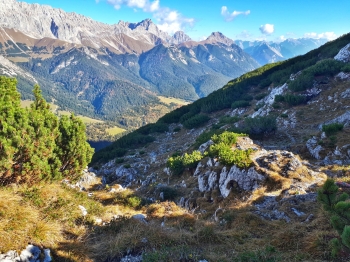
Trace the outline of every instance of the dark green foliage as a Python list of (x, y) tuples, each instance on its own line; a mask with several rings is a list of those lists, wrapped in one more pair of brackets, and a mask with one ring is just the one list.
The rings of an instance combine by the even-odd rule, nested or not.
[(124, 162), (125, 160), (122, 158), (116, 158), (115, 163), (116, 164), (120, 164)]
[[(329, 212), (332, 226), (336, 229), (341, 239), (341, 243), (350, 249), (350, 208), (349, 195), (345, 193), (340, 194), (338, 187), (332, 179), (328, 179), (323, 186), (318, 192), (318, 201), (320, 201), (324, 209)], [(332, 254), (335, 255), (340, 251), (341, 247), (339, 239), (333, 240), (331, 242), (332, 249)]]
[(301, 75), (296, 79), (295, 80), (290, 82), (289, 85), (289, 89), (295, 92), (302, 91), (313, 87), (314, 77), (319, 76), (332, 76), (337, 73), (340, 72), (341, 69), (344, 65), (344, 63), (333, 59), (326, 59), (319, 62), (303, 71)]
[(217, 144), (222, 143), (223, 143), (226, 145), (231, 146), (237, 142), (237, 138), (239, 137), (246, 136), (245, 134), (239, 134), (231, 132), (226, 131), (218, 135), (214, 134), (211, 138), (213, 142)]
[(170, 157), (167, 161), (167, 167), (171, 170), (172, 174), (177, 176), (178, 175), (182, 174), (184, 170), (184, 166), (183, 164), (182, 157), (180, 156), (172, 156), (174, 157)]
[(144, 135), (148, 135), (152, 133), (161, 133), (169, 131), (168, 125), (164, 123), (160, 122), (155, 123), (149, 124), (148, 124), (138, 129), (137, 132)]
[(323, 125), (322, 127), (322, 131), (325, 132), (327, 136), (329, 136), (333, 135), (342, 130), (343, 130), (344, 124), (336, 123), (332, 123), (334, 124)]
[(167, 160), (167, 166), (171, 171), (173, 175), (181, 175), (185, 169), (186, 168), (190, 169), (191, 170), (195, 168), (198, 163), (203, 157), (203, 155), (198, 151), (194, 151), (190, 154), (185, 153), (185, 154), (181, 156), (175, 155), (171, 157)]
[(175, 199), (179, 194), (179, 192), (174, 188), (172, 187), (164, 186), (159, 188), (159, 192), (163, 192), (164, 199), (162, 200), (169, 201), (174, 201)]
[(249, 134), (250, 135), (257, 136), (261, 136), (265, 134), (271, 133), (277, 130), (276, 116), (265, 116), (265, 117), (245, 118), (244, 125), (244, 129), (245, 131), (246, 129)]
[(229, 116), (222, 116), (221, 118), (220, 116), (219, 123), (222, 124), (233, 124), (239, 121), (240, 119), (240, 117), (236, 116), (231, 117)]
[(60, 118), (59, 125), (59, 130), (60, 134), (56, 140), (57, 147), (55, 153), (58, 157), (61, 163), (59, 170), (63, 174), (73, 180), (79, 178), (82, 171), (89, 163), (93, 154), (93, 150), (86, 141), (85, 126), (81, 120), (76, 117), (72, 114), (70, 117), (64, 116)]
[(290, 106), (294, 106), (302, 104), (306, 102), (308, 97), (300, 95), (287, 94), (285, 95), (276, 95), (275, 98), (275, 102), (285, 102)]
[(277, 102), (284, 102), (285, 100), (283, 95), (276, 95), (274, 101)]
[(345, 64), (341, 69), (341, 71), (348, 73), (350, 72), (350, 64)]
[(211, 138), (215, 144), (211, 145), (208, 151), (209, 156), (214, 157), (218, 157), (220, 162), (227, 165), (236, 165), (239, 167), (249, 167), (251, 163), (250, 154), (252, 153), (252, 149), (245, 150), (241, 150), (237, 149), (233, 150), (232, 147), (237, 141), (237, 138), (241, 136), (246, 136), (243, 134), (239, 134), (231, 132), (226, 131), (219, 135), (214, 134)]
[(228, 145), (221, 142), (221, 143), (210, 146), (209, 151), (209, 156), (214, 157), (218, 157), (220, 162), (221, 163), (225, 165), (236, 165), (239, 167), (243, 168), (248, 167), (250, 166), (252, 162), (250, 158), (250, 154), (254, 151), (252, 149), (244, 150), (240, 150), (238, 149), (232, 150), (231, 146)]
[(248, 101), (242, 100), (238, 100), (240, 101), (236, 101), (231, 104), (231, 108), (233, 109), (238, 108), (242, 108), (250, 106), (250, 103)]
[(262, 93), (255, 96), (256, 101), (257, 100), (260, 100), (267, 96), (267, 93)]
[(204, 143), (205, 143), (210, 140), (213, 135), (217, 134), (218, 135), (225, 131), (223, 130), (218, 130), (212, 129), (212, 130), (205, 132), (204, 132), (197, 137), (195, 142), (193, 146), (196, 148), (197, 148)]
[(42, 96), (39, 86), (35, 84), (33, 92), (35, 99), (28, 110), (20, 108), (20, 96), (16, 89), (16, 80), (4, 77), (0, 77), (0, 110), (1, 114), (0, 127), (0, 184), (5, 185), (12, 182), (33, 184), (42, 180), (56, 180), (66, 176), (72, 179), (80, 178), (82, 169), (90, 162), (93, 151), (86, 141), (85, 127), (81, 121), (73, 116), (71, 118), (63, 117), (60, 121), (50, 110), (50, 108)]
[(313, 87), (314, 77), (312, 74), (305, 72), (303, 72), (298, 78), (293, 81), (289, 83), (289, 89), (295, 92), (302, 91), (307, 90), (305, 89), (311, 88)]
[(102, 150), (95, 153), (93, 157), (92, 162), (95, 163), (101, 161), (107, 161), (112, 159), (116, 157), (121, 157), (125, 155), (128, 149), (135, 149), (135, 148), (143, 146), (154, 141), (156, 139), (153, 137), (148, 135), (144, 135), (139, 133), (136, 131), (133, 132), (128, 134), (120, 138), (116, 141)]
[(189, 112), (190, 108), (190, 106), (183, 106), (165, 115), (159, 119), (159, 122), (163, 122), (169, 124), (173, 123), (177, 123), (179, 122), (181, 117), (188, 112)]
[(187, 120), (183, 122), (183, 126), (188, 129), (196, 128), (201, 126), (208, 122), (210, 119), (210, 117), (206, 115), (200, 114), (199, 115), (195, 115)]
[(280, 109), (281, 107), (281, 105), (277, 103), (273, 103), (272, 106), (274, 109)]
[(178, 132), (182, 129), (179, 127), (175, 127), (173, 130), (173, 132)]

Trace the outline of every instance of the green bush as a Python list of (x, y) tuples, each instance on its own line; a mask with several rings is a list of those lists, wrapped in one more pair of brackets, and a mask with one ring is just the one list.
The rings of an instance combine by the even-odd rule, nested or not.
[(254, 151), (251, 149), (246, 150), (242, 150), (236, 149), (237, 150), (232, 150), (231, 146), (228, 145), (223, 143), (219, 143), (211, 146), (210, 145), (209, 152), (208, 152), (210, 157), (217, 157), (219, 158), (219, 162), (225, 165), (237, 165), (238, 167), (245, 168), (250, 166), (252, 162), (250, 158), (250, 154)]
[(348, 73), (350, 72), (350, 64), (345, 64), (341, 69), (341, 71)]
[(234, 109), (238, 108), (242, 108), (250, 106), (250, 103), (248, 101), (242, 100), (238, 100), (240, 101), (236, 101), (231, 104), (231, 108)]
[(183, 122), (183, 126), (188, 129), (196, 128), (201, 126), (208, 122), (210, 119), (210, 117), (206, 115), (200, 114), (201, 115), (196, 115)]
[(305, 72), (303, 72), (298, 78), (293, 81), (290, 82), (288, 86), (289, 89), (295, 92), (304, 91), (309, 88), (311, 88), (313, 87), (314, 77), (311, 73)]
[(244, 134), (240, 134), (227, 131), (226, 131), (221, 134), (217, 135), (216, 134), (211, 137), (212, 141), (217, 144), (222, 143), (226, 145), (231, 146), (237, 142), (237, 138), (243, 136), (247, 136)]
[(177, 156), (177, 155), (170, 157), (167, 161), (167, 166), (171, 171), (173, 175), (178, 175), (182, 174), (186, 167), (187, 168), (191, 169), (195, 168), (198, 163), (203, 157), (203, 155), (198, 151), (194, 151), (190, 154), (185, 153), (183, 156)]
[(277, 103), (273, 103), (272, 106), (274, 109), (280, 109), (281, 107), (281, 105)]
[(159, 188), (159, 192), (163, 192), (164, 200), (165, 201), (174, 201), (175, 199), (179, 194), (179, 192), (174, 188), (166, 186), (164, 186)]
[(197, 148), (204, 143), (205, 143), (210, 140), (212, 136), (216, 134), (217, 135), (218, 135), (225, 131), (223, 130), (218, 130), (212, 129), (212, 130), (205, 132), (204, 132), (197, 137), (195, 142), (193, 146), (196, 148)]
[(276, 131), (277, 129), (276, 117), (274, 116), (263, 116), (265, 117), (245, 118), (244, 126), (244, 130), (248, 130), (246, 131), (251, 135), (256, 136), (260, 136)]
[(303, 104), (307, 101), (307, 97), (305, 96), (300, 95), (286, 94), (284, 97), (284, 101), (288, 103), (290, 106), (294, 106), (298, 105)]
[(284, 102), (285, 100), (283, 95), (276, 95), (274, 99), (274, 101), (278, 103), (279, 102)]
[(220, 116), (219, 123), (222, 124), (232, 124), (237, 122), (241, 119), (237, 116), (232, 116), (234, 117), (226, 116), (222, 116), (221, 118)]
[(131, 196), (127, 197), (126, 201), (126, 205), (131, 208), (139, 208), (141, 206), (142, 200), (140, 197), (136, 196)]
[(122, 158), (116, 158), (115, 160), (115, 164), (120, 164), (124, 162), (124, 159)]
[(262, 93), (255, 96), (256, 101), (257, 100), (260, 100), (266, 97), (267, 95), (267, 93)]
[(340, 237), (333, 239), (330, 243), (333, 249), (332, 253), (335, 257), (342, 248), (342, 244), (343, 245), (350, 249), (350, 207), (349, 196), (347, 193), (343, 193), (339, 192), (339, 188), (332, 179), (328, 179), (320, 190), (318, 190), (318, 201), (322, 204), (324, 209), (329, 213), (330, 217), (330, 221), (333, 227), (338, 233)]
[(332, 123), (334, 124), (324, 125), (322, 127), (322, 131), (326, 133), (327, 136), (329, 136), (333, 135), (342, 130), (343, 130), (344, 124), (336, 123)]
[(183, 161), (181, 156), (171, 156), (167, 161), (167, 166), (171, 171), (173, 175), (179, 175), (183, 173), (184, 169)]
[(21, 108), (20, 101), (20, 95), (17, 91), (17, 80), (1, 76), (0, 78), (0, 185), (6, 185), (10, 183), (26, 183), (30, 185), (43, 181), (57, 180), (66, 177), (72, 180), (79, 179), (83, 170), (90, 161), (93, 153), (93, 149), (89, 145), (86, 140), (85, 126), (82, 121), (73, 115), (59, 118), (51, 112), (50, 106), (43, 97), (40, 87), (36, 84), (33, 89), (34, 100), (29, 108)]
[(136, 132), (144, 135), (148, 135), (152, 133), (163, 133), (169, 131), (168, 125), (164, 123), (160, 122), (158, 122), (156, 123), (148, 124), (144, 126), (139, 128)]
[(174, 132), (178, 132), (182, 129), (179, 127), (175, 127), (173, 131)]

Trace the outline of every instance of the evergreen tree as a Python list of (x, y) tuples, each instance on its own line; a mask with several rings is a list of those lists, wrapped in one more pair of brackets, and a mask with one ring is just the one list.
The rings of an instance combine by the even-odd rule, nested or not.
[(332, 254), (335, 255), (341, 250), (341, 243), (348, 248), (350, 248), (350, 208), (349, 195), (345, 193), (338, 194), (339, 188), (332, 179), (328, 179), (323, 186), (318, 192), (318, 199), (322, 204), (325, 210), (329, 212), (331, 216), (330, 220), (333, 227), (340, 234), (341, 242), (338, 238), (332, 239), (331, 243), (332, 249)]
[(31, 145), (31, 139), (28, 130), (30, 130), (28, 123), (27, 111), (20, 107), (20, 95), (16, 89), (17, 80), (0, 76), (0, 184), (6, 184), (16, 182), (21, 182), (26, 180), (26, 175), (23, 171), (23, 164), (28, 160), (23, 154), (28, 151), (27, 149), (28, 145)]
[(31, 139), (32, 137), (32, 144), (28, 154), (30, 151), (30, 160), (25, 165), (27, 173), (36, 178), (41, 180), (44, 179), (59, 178), (59, 175), (57, 171), (60, 164), (54, 153), (56, 145), (55, 141), (59, 134), (58, 131), (58, 118), (50, 110), (50, 106), (43, 97), (39, 86), (35, 84), (33, 91), (36, 100), (31, 105), (29, 111), (29, 123), (32, 128)]
[(65, 116), (59, 121), (57, 117), (50, 111), (50, 107), (43, 97), (39, 86), (35, 85), (33, 91), (35, 98), (29, 109), (23, 109), (20, 105), (20, 95), (16, 90), (16, 79), (11, 79), (4, 77), (0, 77), (0, 185), (5, 185), (11, 183), (25, 183), (32, 184), (42, 180), (52, 180), (61, 178), (63, 176), (68, 176), (73, 179), (79, 178), (82, 170), (90, 161), (92, 156), (93, 151), (86, 141), (85, 127), (81, 120), (72, 115), (70, 118)]
[(75, 117), (73, 113), (70, 117), (64, 116), (60, 119), (59, 124), (59, 135), (56, 141), (56, 153), (61, 163), (59, 171), (65, 175), (72, 179), (76, 179), (80, 176), (81, 172), (87, 165), (90, 161), (93, 154), (93, 150), (90, 146), (86, 141), (85, 126), (81, 120)]

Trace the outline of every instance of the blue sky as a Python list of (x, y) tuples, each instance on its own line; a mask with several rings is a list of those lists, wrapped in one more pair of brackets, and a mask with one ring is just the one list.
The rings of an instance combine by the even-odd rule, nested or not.
[(182, 30), (195, 40), (200, 40), (205, 38), (213, 32), (218, 31), (233, 39), (253, 40), (262, 39), (275, 41), (287, 38), (293, 38), (308, 37), (333, 39), (343, 34), (350, 32), (350, 0), (234, 0), (125, 0), (25, 0), (25, 2), (51, 5), (56, 8), (60, 8), (68, 12), (75, 12), (89, 17), (98, 21), (110, 24), (116, 23), (120, 20), (131, 22), (137, 22), (150, 17), (162, 30), (172, 34), (178, 30)]

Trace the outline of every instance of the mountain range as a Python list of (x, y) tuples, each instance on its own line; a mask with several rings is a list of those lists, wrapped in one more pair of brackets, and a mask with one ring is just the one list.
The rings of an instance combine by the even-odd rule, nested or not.
[(111, 121), (128, 127), (139, 126), (149, 122), (154, 122), (160, 115), (173, 109), (176, 104), (167, 104), (161, 101), (159, 96), (172, 97), (189, 101), (194, 101), (211, 93), (229, 81), (268, 62), (279, 61), (313, 48), (320, 42), (315, 41), (310, 44), (296, 40), (294, 46), (286, 44), (236, 42), (217, 32), (212, 33), (205, 41), (194, 41), (183, 32), (177, 32), (172, 36), (162, 31), (149, 19), (136, 23), (120, 21), (114, 25), (105, 24), (75, 13), (70, 13), (44, 5), (24, 3), (13, 0), (0, 0), (0, 74), (17, 77), (19, 90), (23, 99), (31, 99), (31, 90), (34, 83), (38, 83), (42, 87), (44, 96), (64, 110), (98, 119)]

